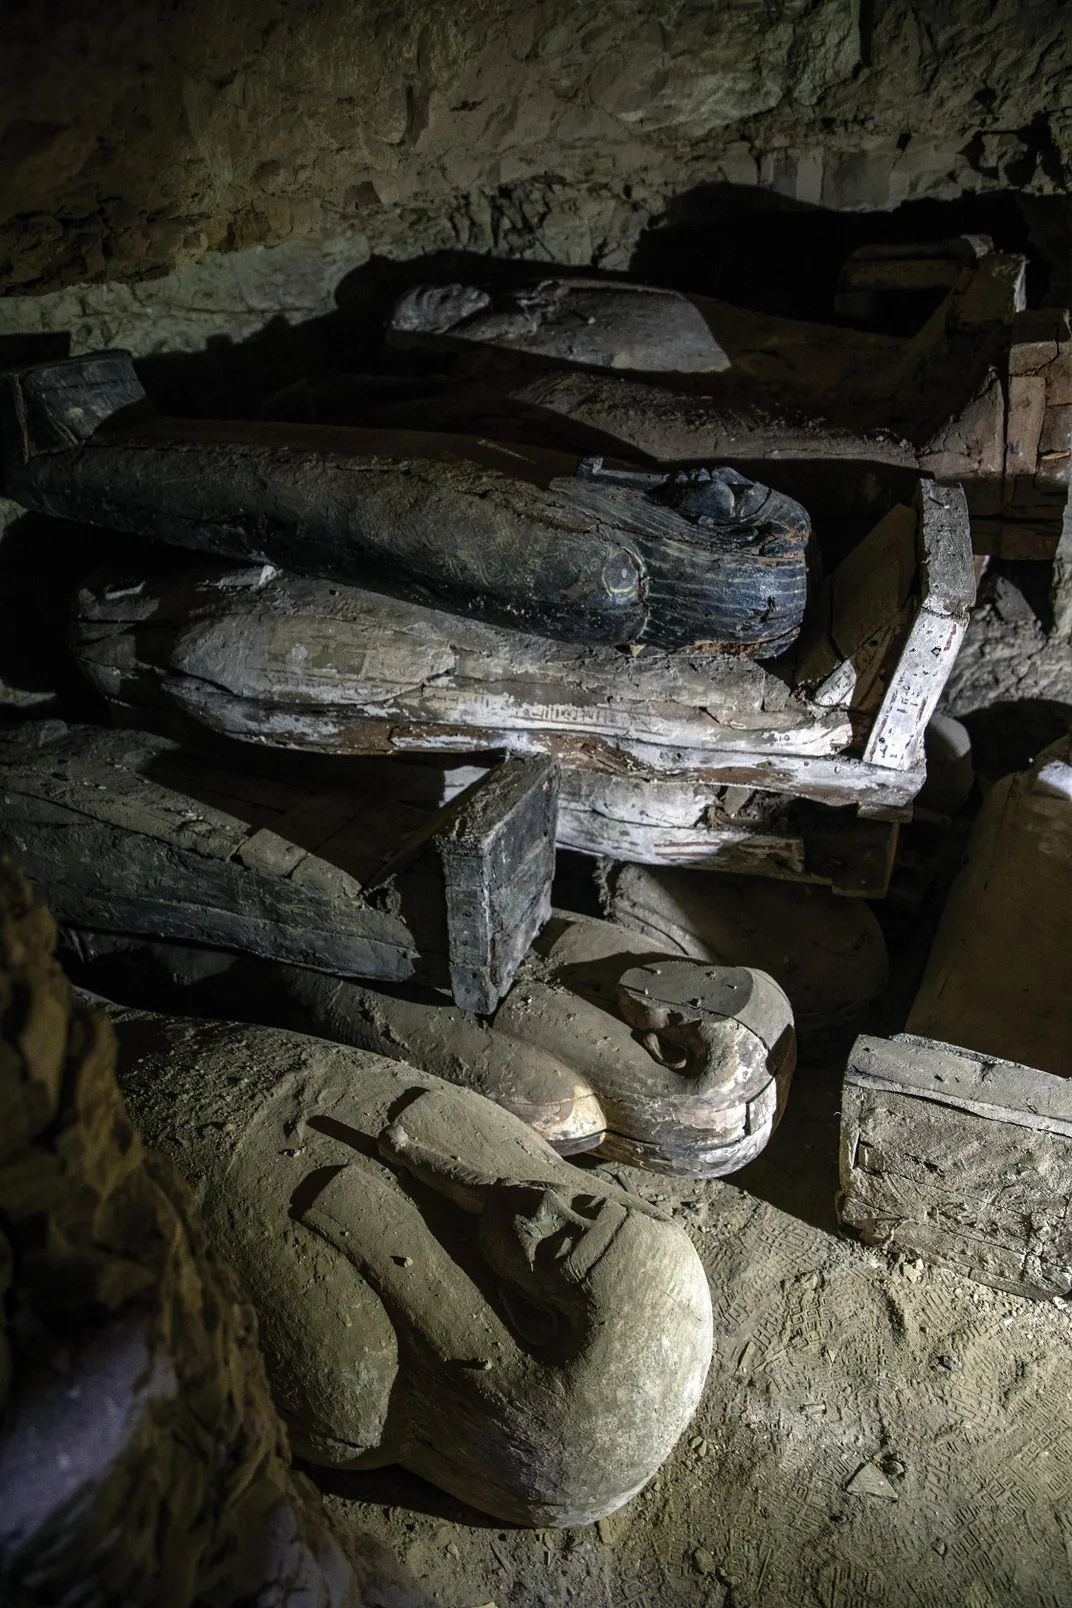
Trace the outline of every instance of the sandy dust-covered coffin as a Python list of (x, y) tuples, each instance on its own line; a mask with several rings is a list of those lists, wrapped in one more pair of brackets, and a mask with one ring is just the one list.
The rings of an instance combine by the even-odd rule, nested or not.
[(562, 1155), (595, 1150), (599, 1157), (684, 1176), (719, 1177), (746, 1164), (765, 1146), (784, 1109), (797, 1054), (791, 1006), (782, 989), (759, 969), (684, 960), (667, 946), (612, 923), (556, 912), (522, 963), (513, 986), (490, 1018), (464, 1011), (429, 989), (380, 989), (305, 969), (194, 945), (132, 939), (67, 927), (65, 934), (78, 979), (96, 991), (131, 1004), (289, 1027), (408, 1062), (492, 1100), (524, 1121)]
[(716, 650), (770, 657), (792, 644), (803, 618), (812, 545), (810, 520), (797, 501), (710, 462), (677, 471), (642, 471), (521, 443), (505, 446), (477, 435), (163, 418), (152, 414), (128, 354), (116, 351), (7, 373), (0, 380), (0, 414), (7, 493), (34, 511), (101, 525), (208, 553), (275, 563), (293, 571), (360, 585), (569, 641)]
[(647, 1482), (669, 1453), (695, 1411), (711, 1359), (712, 1315), (706, 1276), (690, 1240), (669, 1216), (594, 1174), (578, 1172), (509, 1112), (412, 1067), (300, 1033), (113, 1009), (123, 1094), (143, 1131), (188, 1176), (215, 1247), (232, 1261), (257, 1309), (269, 1377), (298, 1451), (319, 1464), (347, 1469), (398, 1463), (487, 1513), (522, 1524), (584, 1524), (616, 1509)]

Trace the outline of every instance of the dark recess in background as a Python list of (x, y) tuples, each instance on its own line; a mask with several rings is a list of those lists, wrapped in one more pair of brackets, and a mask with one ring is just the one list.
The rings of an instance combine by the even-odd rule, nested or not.
[[(699, 188), (675, 198), (664, 215), (642, 235), (630, 265), (630, 278), (704, 295), (780, 315), (825, 322), (836, 321), (834, 298), (840, 266), (850, 252), (866, 244), (935, 241), (962, 233), (991, 235), (998, 249), (1025, 253), (1029, 259), (1027, 291), (1029, 305), (1066, 304), (1072, 267), (1072, 207), (1067, 196), (1028, 196), (1011, 191), (907, 203), (888, 212), (848, 212), (807, 205), (752, 187), (722, 185)], [(917, 327), (933, 301), (902, 298), (903, 328), (890, 328), (888, 333), (905, 333)]]

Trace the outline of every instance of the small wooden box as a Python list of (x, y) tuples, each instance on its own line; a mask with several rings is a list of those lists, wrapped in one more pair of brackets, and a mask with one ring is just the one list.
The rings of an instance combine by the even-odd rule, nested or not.
[(890, 1040), (861, 1036), (853, 1046), (845, 1076), (842, 1107), (839, 1210), (842, 1221), (869, 1244), (954, 1268), (990, 1286), (1037, 1299), (1070, 1294), (1072, 1279), (1072, 1082), (1056, 1075), (930, 1039), (901, 1034)]

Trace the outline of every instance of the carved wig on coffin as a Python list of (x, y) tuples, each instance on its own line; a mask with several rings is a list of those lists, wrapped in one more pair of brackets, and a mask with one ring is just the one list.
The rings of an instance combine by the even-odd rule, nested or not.
[(793, 1018), (787, 997), (767, 974), (744, 966), (714, 966), (680, 958), (663, 945), (610, 923), (558, 912), (540, 936), (494, 1015), (486, 1019), (459, 1009), (429, 990), (381, 989), (217, 950), (68, 928), (67, 939), (79, 963), (75, 975), (90, 988), (132, 1004), (286, 1026), (409, 1062), (496, 1102), (523, 1120), (565, 1156), (585, 1151), (663, 1173), (712, 1178), (735, 1171), (761, 1152), (784, 1109), (795, 1062)]
[(179, 420), (153, 417), (127, 354), (105, 353), (7, 374), (0, 392), (7, 493), (36, 511), (125, 530), (210, 553), (269, 561), (288, 569), (364, 585), (567, 640), (620, 645), (647, 643), (672, 649), (702, 647), (770, 657), (790, 646), (803, 620), (811, 532), (801, 505), (730, 470), (708, 467), (643, 473), (521, 444), (504, 447), (476, 436)]
[(316, 1463), (364, 1469), (396, 1462), (496, 1517), (527, 1524), (582, 1525), (614, 1510), (644, 1485), (669, 1453), (697, 1406), (712, 1352), (712, 1306), (702, 1264), (684, 1232), (656, 1208), (563, 1161), (522, 1123), (484, 1098), (393, 1061), (291, 1032), (114, 1010), (123, 1091), (142, 1130), (191, 1178), (210, 1235), (239, 1272), (256, 1307), (270, 1377), (297, 1449)]

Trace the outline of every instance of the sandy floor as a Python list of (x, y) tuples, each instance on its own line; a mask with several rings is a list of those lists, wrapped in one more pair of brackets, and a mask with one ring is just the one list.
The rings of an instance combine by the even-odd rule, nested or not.
[(1072, 1313), (997, 1293), (949, 1272), (890, 1262), (839, 1235), (835, 1218), (838, 1076), (801, 1067), (785, 1122), (764, 1156), (730, 1181), (676, 1184), (631, 1170), (627, 1177), (639, 1192), (673, 1206), (704, 1258), (714, 1295), (716, 1344), (705, 1400), (690, 1431), (646, 1492), (610, 1519), (581, 1530), (528, 1532), (503, 1528), (401, 1473), (335, 1477), (326, 1484), (333, 1514), (363, 1524), (390, 1544), (445, 1607), (590, 1608), (795, 1608), (799, 1605), (998, 1608), (1072, 1603)]

